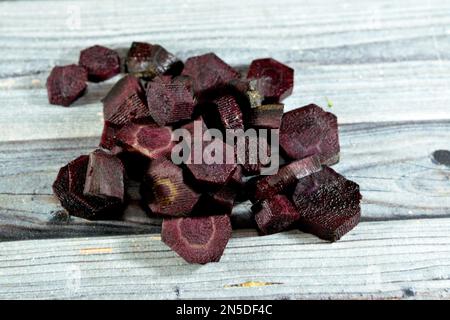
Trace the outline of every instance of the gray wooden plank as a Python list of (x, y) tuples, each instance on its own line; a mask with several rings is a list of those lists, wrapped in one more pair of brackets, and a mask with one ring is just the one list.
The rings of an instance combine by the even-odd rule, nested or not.
[(89, 222), (54, 214), (60, 207), (51, 195), (50, 186), (59, 166), (96, 145), (102, 121), (100, 100), (117, 79), (100, 84), (90, 84), (88, 94), (69, 109), (47, 105), (45, 79), (53, 65), (76, 62), (80, 49), (97, 43), (121, 49), (138, 40), (161, 43), (182, 58), (214, 50), (230, 64), (241, 66), (258, 57), (273, 56), (296, 69), (295, 93), (285, 101), (289, 109), (313, 102), (324, 105), (330, 100), (341, 124), (342, 160), (335, 168), (361, 185), (364, 198), (362, 223), (338, 243), (328, 244), (300, 232), (284, 233), (268, 237), (256, 237), (253, 231), (236, 231), (221, 263), (190, 267), (160, 242), (157, 234), (121, 237), (65, 239), (0, 243), (0, 298), (256, 298), (449, 298), (449, 251), (450, 169), (430, 162), (430, 153), (437, 149), (449, 149), (450, 87), (450, 3), (438, 0), (362, 1), (289, 0), (264, 2), (232, 0), (212, 3), (204, 0), (174, 1), (169, 5), (161, 0), (148, 3), (136, 0), (121, 3), (107, 0), (102, 2), (82, 1), (0, 2), (0, 142), (0, 238), (4, 240), (123, 234), (157, 233), (158, 221), (148, 218), (133, 204), (123, 222)]
[(356, 181), (361, 187), (363, 198), (363, 216), (369, 219), (405, 219), (410, 218), (447, 216), (450, 212), (450, 168), (445, 166), (433, 163), (431, 155), (436, 149), (450, 149), (449, 121), (437, 122), (389, 123), (364, 124), (343, 126), (340, 133), (342, 147), (341, 158), (335, 169), (350, 179)]
[(450, 218), (380, 222), (364, 222), (338, 242), (331, 244), (297, 231), (262, 237), (258, 237), (253, 231), (236, 231), (219, 263), (211, 263), (203, 266), (189, 265), (162, 243), (158, 235), (149, 235), (9, 242), (0, 243), (0, 298), (28, 298), (32, 299), (55, 298), (107, 299), (114, 298), (158, 299), (221, 298), (227, 299), (256, 298), (292, 299), (299, 298), (389, 298), (394, 299), (421, 298), (450, 298), (449, 286), (450, 246)]
[[(324, 105), (330, 100), (341, 123), (450, 119), (450, 29), (450, 5), (441, 1), (409, 1), (368, 3), (354, 0), (345, 3), (325, 1), (289, 1), (261, 3), (255, 0), (242, 2), (235, 0), (214, 5), (214, 14), (210, 14), (211, 4), (204, 1), (175, 1), (169, 7), (163, 2), (155, 1), (150, 4), (137, 0), (124, 3), (105, 1), (94, 3), (87, 1), (65, 2), (1, 2), (0, 67), (0, 137), (0, 141), (97, 136), (101, 130), (101, 99), (116, 79), (100, 84), (90, 84), (88, 94), (69, 109), (48, 105), (44, 82), (53, 65), (76, 62), (80, 49), (93, 44), (102, 44), (117, 48), (126, 48), (134, 39), (161, 43), (181, 57), (213, 51), (233, 65), (243, 65), (258, 57), (272, 56), (291, 65), (296, 71), (294, 95), (285, 101), (289, 109), (313, 102)], [(80, 24), (72, 24), (75, 11), (80, 13)], [(152, 18), (148, 19), (148, 10), (152, 11)], [(277, 12), (276, 20), (272, 15)]]
[[(363, 196), (362, 209), (362, 221), (373, 220), (406, 219), (450, 216), (450, 168), (433, 163), (431, 157), (432, 152), (438, 149), (450, 149), (450, 121), (433, 121), (428, 122), (394, 123), (372, 123), (345, 125), (340, 126), (341, 152), (341, 161), (334, 168), (360, 185)], [(143, 226), (130, 227), (121, 223), (108, 222), (112, 229), (99, 227), (90, 232), (81, 219), (54, 223), (54, 213), (61, 208), (57, 200), (52, 194), (51, 186), (59, 168), (81, 154), (85, 154), (94, 148), (99, 138), (48, 140), (28, 142), (8, 142), (0, 143), (0, 175), (2, 182), (0, 186), (0, 239), (6, 240), (11, 239), (59, 237), (75, 236), (77, 229), (81, 236), (89, 234), (132, 233), (150, 232), (148, 228), (155, 228), (155, 221), (147, 220), (145, 215), (134, 202), (129, 209), (126, 218), (129, 222), (144, 222)], [(248, 212), (249, 206), (243, 203), (235, 212), (236, 218)], [(131, 190), (133, 199), (137, 200), (137, 184)]]

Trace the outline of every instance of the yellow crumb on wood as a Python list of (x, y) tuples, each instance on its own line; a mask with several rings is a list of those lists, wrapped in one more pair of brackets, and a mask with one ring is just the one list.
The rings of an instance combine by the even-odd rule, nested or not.
[(97, 254), (103, 254), (112, 253), (112, 248), (108, 247), (110, 248), (90, 248), (80, 249), (80, 254), (84, 255)]
[(270, 282), (252, 281), (248, 281), (243, 283), (237, 284), (226, 285), (223, 287), (227, 288), (236, 287), (246, 287), (244, 288), (253, 287), (258, 287), (274, 285), (282, 284), (283, 283), (275, 282)]

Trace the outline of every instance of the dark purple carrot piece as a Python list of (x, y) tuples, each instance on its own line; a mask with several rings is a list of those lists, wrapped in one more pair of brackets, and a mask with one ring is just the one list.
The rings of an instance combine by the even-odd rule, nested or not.
[(155, 159), (169, 155), (174, 144), (172, 140), (172, 131), (170, 127), (159, 127), (155, 124), (144, 124), (130, 123), (122, 128), (116, 135), (116, 140), (122, 144), (130, 151), (136, 151), (146, 156), (151, 159)]
[(148, 168), (151, 159), (144, 155), (140, 153), (136, 152), (131, 152), (123, 151), (117, 155), (122, 162), (124, 166), (127, 179), (128, 178), (137, 181), (142, 181), (143, 178)]
[[(229, 164), (225, 163), (218, 163), (206, 164), (203, 159), (200, 164), (192, 163), (186, 164), (187, 167), (197, 183), (199, 187), (216, 186), (221, 186), (225, 184), (232, 173), (236, 167), (236, 163)], [(223, 153), (225, 154), (233, 154), (233, 148), (222, 142), (222, 150), (228, 150)], [(209, 145), (208, 144), (204, 144), (204, 148)], [(193, 159), (193, 155), (191, 155), (191, 159)]]
[[(193, 179), (193, 182), (197, 188), (214, 187), (222, 186), (227, 182), (229, 177), (234, 172), (236, 165), (233, 160), (234, 153), (232, 147), (217, 139), (213, 141), (207, 141), (203, 140), (203, 135), (207, 129), (206, 125), (200, 116), (196, 121), (191, 122), (183, 126), (182, 128), (187, 130), (191, 135), (191, 143), (188, 147), (190, 152), (188, 161), (185, 163)], [(215, 145), (223, 150), (217, 157), (219, 163), (214, 163), (208, 164), (205, 160), (204, 156), (213, 153), (208, 151), (213, 151)], [(194, 133), (195, 123), (196, 123), (201, 132), (198, 137), (201, 141), (196, 141), (197, 137)], [(227, 159), (229, 156), (231, 160), (231, 164), (227, 164)], [(196, 153), (198, 153), (198, 157), (196, 157)]]
[(253, 206), (252, 210), (255, 211), (255, 219), (261, 233), (266, 235), (280, 232), (289, 229), (300, 217), (300, 215), (296, 208), (285, 195), (276, 195), (271, 198), (263, 201)]
[(227, 84), (242, 94), (246, 97), (248, 103), (247, 105), (251, 108), (255, 108), (262, 105), (264, 98), (260, 91), (264, 82), (269, 80), (267, 78), (261, 78), (257, 79), (233, 79)]
[(328, 167), (324, 167), (321, 171), (311, 174), (311, 175), (299, 180), (292, 197), (293, 201), (301, 216), (299, 222), (301, 229), (328, 241), (335, 241), (339, 239), (357, 225), (360, 219), (360, 201), (362, 197), (360, 193), (358, 184), (348, 180), (344, 177)]
[(224, 185), (235, 168), (237, 164), (206, 164), (188, 164), (187, 167), (190, 171), (196, 181), (201, 187), (214, 186), (219, 186)]
[(171, 161), (164, 158), (160, 158), (151, 162), (145, 177), (145, 185), (150, 191), (149, 203), (148, 204), (151, 211), (157, 215), (175, 217), (185, 216), (190, 214), (200, 195), (190, 188), (184, 181), (182, 169), (171, 162)]
[(80, 52), (79, 65), (83, 67), (87, 70), (88, 74), (88, 80), (94, 82), (98, 82), (106, 80), (120, 73), (120, 60), (119, 56), (117, 52), (113, 50), (99, 45), (96, 45), (85, 49)]
[(177, 77), (172, 80), (159, 77), (148, 83), (147, 90), (147, 101), (150, 113), (155, 122), (159, 125), (162, 126), (176, 123), (182, 120), (187, 120), (191, 118), (195, 103), (192, 90), (188, 80), (180, 77)]
[(231, 237), (232, 232), (230, 220), (227, 215), (209, 216), (193, 217), (170, 219), (164, 219), (162, 226), (162, 241), (189, 263), (205, 264), (211, 262), (217, 262), (219, 261), (228, 242)]
[(158, 75), (167, 74), (172, 74), (176, 75), (180, 73), (183, 66), (182, 62), (175, 56), (160, 45), (141, 42), (133, 42), (127, 56), (126, 61), (127, 71), (135, 76), (144, 78), (151, 79)]
[(185, 129), (190, 133), (192, 137), (194, 137), (195, 129), (195, 124), (197, 121), (197, 128), (199, 128), (201, 137), (202, 137), (205, 132), (208, 128), (205, 123), (204, 119), (200, 116), (199, 115), (196, 119), (182, 126), (181, 128)]
[(208, 53), (203, 55), (192, 57), (186, 60), (182, 75), (192, 77), (194, 93), (198, 96), (207, 91), (216, 89), (226, 84), (232, 80), (240, 77), (239, 73), (213, 53)]
[(284, 104), (266, 104), (250, 109), (247, 122), (249, 126), (254, 128), (277, 129), (280, 127), (284, 109)]
[(274, 175), (269, 175), (260, 179), (255, 183), (252, 198), (253, 201), (257, 201), (267, 199), (269, 199), (275, 195), (284, 192), (298, 180), (322, 169), (318, 158), (314, 156), (310, 157), (292, 162), (280, 168), (278, 172)]
[(241, 166), (237, 166), (233, 173), (230, 176), (226, 183), (218, 189), (212, 191), (207, 189), (202, 194), (199, 201), (193, 211), (193, 215), (201, 215), (206, 213), (219, 215), (224, 214), (230, 215), (232, 211), (239, 189), (243, 187), (242, 176), (242, 171)]
[(104, 124), (100, 142), (99, 147), (109, 150), (113, 153), (116, 154), (120, 153), (123, 149), (117, 145), (115, 138), (116, 134), (120, 131), (121, 127), (117, 126), (112, 123), (108, 121), (105, 121)]
[(151, 117), (145, 100), (145, 94), (139, 80), (133, 76), (129, 75), (119, 80), (113, 87), (107, 95), (102, 101), (103, 105), (104, 120), (112, 123), (118, 126), (123, 125), (137, 119), (145, 119)]
[(261, 160), (269, 160), (265, 158), (271, 156), (271, 150), (270, 145), (266, 139), (262, 137), (252, 136), (249, 137), (242, 136), (238, 137), (236, 142), (235, 147), (236, 160), (238, 164), (242, 165), (243, 173), (248, 176), (251, 175), (257, 175), (261, 173), (261, 169), (266, 166), (271, 164)]
[(233, 186), (232, 187), (236, 189), (240, 188), (244, 186), (243, 177), (243, 170), (241, 165), (237, 165), (236, 168), (230, 178), (229, 184)]
[(216, 192), (212, 193), (211, 197), (216, 204), (223, 209), (225, 213), (230, 214), (232, 210), (236, 196), (237, 192), (235, 188), (234, 188), (230, 185), (225, 185)]
[(283, 100), (291, 94), (293, 90), (294, 74), (294, 70), (291, 68), (271, 58), (267, 58), (263, 59), (259, 59), (252, 61), (248, 71), (247, 78), (250, 79), (261, 79), (261, 82), (258, 86), (259, 92), (264, 96), (266, 103), (276, 103)]
[(83, 155), (68, 163), (67, 168), (68, 166), (68, 190), (75, 193), (82, 194), (84, 190), (84, 187), (89, 157), (88, 155)]
[(63, 66), (57, 66), (53, 68), (47, 80), (46, 84), (49, 103), (52, 104), (64, 106), (68, 106), (84, 94), (87, 87), (86, 81), (88, 80), (88, 73), (83, 67), (73, 64), (69, 65)]
[(192, 214), (193, 216), (212, 215), (221, 215), (225, 214), (230, 215), (234, 204), (237, 192), (233, 187), (226, 185), (217, 190), (218, 191), (204, 192), (202, 193), (199, 200), (193, 210)]
[(325, 111), (315, 104), (312, 104), (290, 111), (284, 114), (280, 129), (280, 146), (287, 156), (292, 159), (301, 159), (309, 156), (316, 155), (320, 158), (321, 163), (325, 165), (331, 165), (339, 161), (339, 156), (340, 148), (339, 143), (337, 119), (335, 115)]
[(116, 198), (104, 198), (87, 196), (83, 195), (86, 175), (89, 158), (86, 154), (75, 159), (65, 166), (61, 168), (55, 181), (52, 186), (54, 192), (60, 201), (62, 205), (71, 215), (87, 219), (114, 218), (124, 209), (120, 200)]
[(103, 198), (116, 198), (123, 202), (124, 200), (124, 166), (119, 158), (109, 152), (99, 149), (91, 153), (90, 152), (83, 194), (87, 196), (93, 196)]
[(218, 111), (221, 123), (224, 129), (244, 129), (243, 116), (240, 108), (235, 98), (231, 95), (224, 95), (214, 100), (214, 102), (217, 107), (217, 111)]

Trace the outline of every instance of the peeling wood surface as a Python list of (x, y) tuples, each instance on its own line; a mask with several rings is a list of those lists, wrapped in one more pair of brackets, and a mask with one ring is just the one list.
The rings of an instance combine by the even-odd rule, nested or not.
[[(446, 1), (306, 1), (228, 1), (220, 3), (202, 0), (165, 2), (126, 1), (28, 1), (0, 2), (0, 223), (0, 274), (0, 298), (280, 298), (449, 298), (450, 168), (432, 162), (431, 155), (436, 149), (450, 150), (450, 4)], [(158, 220), (150, 218), (133, 202), (123, 221), (88, 221), (65, 216), (51, 193), (51, 185), (59, 167), (80, 154), (89, 152), (97, 143), (102, 128), (101, 99), (117, 79), (98, 84), (90, 83), (88, 93), (71, 108), (52, 106), (47, 103), (45, 81), (53, 65), (77, 62), (79, 50), (96, 43), (122, 50), (135, 40), (160, 43), (181, 57), (214, 51), (226, 61), (245, 70), (245, 64), (255, 58), (271, 56), (296, 68), (294, 94), (285, 101), (289, 109), (314, 102), (325, 107), (329, 102), (340, 123), (341, 160), (335, 169), (360, 184), (364, 199), (362, 223), (337, 243), (329, 244), (297, 231), (266, 237), (257, 237), (251, 231), (237, 230), (220, 263), (203, 266), (189, 266), (160, 242)], [(248, 208), (245, 204), (236, 210), (236, 219), (244, 215)]]

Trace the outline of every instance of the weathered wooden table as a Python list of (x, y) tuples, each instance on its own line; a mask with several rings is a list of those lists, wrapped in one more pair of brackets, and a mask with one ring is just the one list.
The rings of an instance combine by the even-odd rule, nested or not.
[[(450, 3), (446, 1), (293, 1), (225, 1), (221, 4), (207, 0), (154, 1), (138, 1), (33, 1), (1, 2), (0, 10), (0, 240), (0, 298), (278, 298), (450, 298), (450, 167), (433, 163), (430, 155), (437, 149), (450, 149)], [(182, 57), (213, 51), (233, 65), (241, 65), (259, 57), (272, 56), (292, 66), (296, 72), (294, 94), (284, 102), (292, 109), (312, 102), (325, 106), (330, 102), (339, 119), (342, 148), (341, 162), (334, 168), (360, 184), (364, 198), (362, 223), (338, 242), (330, 244), (302, 232), (290, 232), (259, 238), (254, 231), (236, 231), (220, 263), (202, 266), (188, 265), (161, 242), (156, 221), (131, 212), (123, 222), (90, 222), (54, 214), (60, 207), (52, 194), (51, 185), (60, 166), (95, 147), (102, 128), (101, 99), (117, 79), (99, 84), (89, 84), (89, 93), (70, 108), (48, 105), (45, 87), (46, 78), (53, 65), (77, 62), (80, 49), (97, 43), (116, 48), (127, 48), (134, 39), (159, 43)]]

